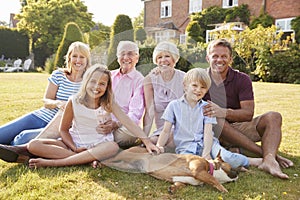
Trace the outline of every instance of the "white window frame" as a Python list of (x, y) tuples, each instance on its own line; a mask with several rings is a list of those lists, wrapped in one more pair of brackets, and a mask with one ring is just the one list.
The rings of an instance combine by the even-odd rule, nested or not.
[(222, 0), (223, 2), (223, 8), (230, 8), (238, 6), (238, 0)]
[(281, 19), (276, 19), (275, 21), (275, 25), (277, 28), (278, 29), (283, 31), (284, 32), (290, 32), (294, 30), (291, 27), (291, 21), (295, 18), (283, 18)]
[(172, 15), (172, 1), (162, 1), (161, 4), (161, 18), (165, 18), (173, 16)]
[(187, 35), (185, 34), (180, 34), (179, 39), (179, 43), (182, 44), (186, 44), (187, 40), (186, 42), (187, 38)]
[(202, 10), (202, 0), (189, 0), (189, 12), (190, 14), (193, 13), (201, 12)]
[(161, 31), (156, 31), (155, 34), (155, 41), (158, 43), (162, 41), (168, 41), (175, 38), (176, 37), (176, 33), (175, 30), (163, 30)]

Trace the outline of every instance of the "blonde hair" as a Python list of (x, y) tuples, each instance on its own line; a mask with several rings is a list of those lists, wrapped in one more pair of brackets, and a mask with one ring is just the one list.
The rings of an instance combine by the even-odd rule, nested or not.
[(153, 63), (156, 64), (157, 64), (157, 56), (163, 52), (167, 52), (171, 54), (172, 57), (175, 62), (176, 63), (177, 63), (180, 57), (179, 50), (175, 44), (167, 41), (162, 41), (164, 42), (160, 42), (154, 49), (153, 54)]
[(106, 90), (103, 96), (99, 99), (99, 103), (103, 108), (105, 110), (108, 112), (112, 112), (112, 105), (113, 97), (112, 86), (111, 73), (108, 69), (107, 66), (100, 64), (94, 64), (94, 65), (89, 68), (88, 68), (83, 77), (82, 85), (81, 86), (76, 96), (76, 101), (82, 104), (85, 104), (87, 93), (86, 88), (89, 81), (93, 74), (93, 73), (97, 71), (107, 75), (108, 77), (107, 89)]
[(210, 54), (212, 50), (212, 48), (217, 47), (215, 46), (220, 46), (228, 48), (230, 55), (231, 57), (232, 55), (232, 51), (233, 53), (232, 47), (230, 43), (230, 42), (223, 38), (219, 39), (217, 39), (210, 42), (207, 48), (207, 55), (211, 55)]
[(71, 59), (71, 57), (70, 57), (73, 51), (75, 50), (79, 52), (84, 55), (87, 59), (87, 63), (86, 70), (91, 66), (91, 58), (90, 49), (88, 45), (82, 42), (78, 41), (74, 42), (69, 46), (66, 56), (65, 54), (65, 59), (66, 69), (64, 71), (65, 73), (70, 74), (72, 73), (72, 69), (70, 61)]
[(192, 68), (194, 69), (190, 69), (185, 75), (183, 81), (184, 85), (186, 85), (194, 81), (199, 82), (200, 84), (208, 89), (210, 88), (211, 84), (211, 80), (209, 76), (207, 71), (205, 69), (199, 68)]
[(120, 41), (117, 47), (117, 54), (116, 52), (117, 57), (121, 57), (120, 56), (123, 50), (124, 51), (132, 51), (136, 53), (138, 56), (139, 54), (139, 49), (137, 44), (131, 41)]

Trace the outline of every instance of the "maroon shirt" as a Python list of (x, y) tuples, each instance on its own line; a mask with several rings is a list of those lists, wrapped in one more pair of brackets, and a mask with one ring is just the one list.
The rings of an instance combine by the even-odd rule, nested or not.
[[(240, 103), (241, 101), (250, 100), (254, 100), (253, 88), (252, 87), (252, 82), (250, 78), (246, 73), (240, 72), (229, 67), (229, 68), (226, 79), (223, 82), (223, 83), (217, 86), (214, 82), (213, 80), (210, 88), (208, 93), (207, 93), (203, 99), (206, 100), (210, 100), (218, 105), (223, 108), (240, 109)], [(211, 78), (211, 72), (209, 69), (209, 74)]]

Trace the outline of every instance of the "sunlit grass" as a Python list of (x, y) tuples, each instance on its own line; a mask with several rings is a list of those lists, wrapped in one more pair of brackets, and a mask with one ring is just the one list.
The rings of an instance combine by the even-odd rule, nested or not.
[[(271, 110), (280, 112), (283, 117), (283, 123), (282, 127), (283, 133), (282, 143), (280, 147), (280, 154), (294, 160), (295, 167), (283, 171), (290, 176), (290, 180), (281, 180), (254, 168), (250, 168), (250, 171), (246, 173), (241, 173), (238, 181), (233, 183), (228, 183), (224, 185), (230, 193), (226, 194), (220, 193), (213, 188), (206, 185), (197, 187), (191, 186), (184, 188), (173, 195), (168, 194), (167, 189), (170, 184), (164, 181), (158, 180), (147, 175), (122, 172), (107, 168), (99, 169), (93, 169), (88, 165), (72, 167), (50, 168), (31, 170), (25, 165), (21, 164), (7, 163), (0, 161), (0, 199), (45, 199), (49, 200), (54, 199), (109, 199), (113, 200), (118, 199), (188, 199), (241, 199), (250, 200), (273, 199), (296, 200), (300, 198), (299, 186), (300, 158), (300, 85), (267, 83), (254, 83), (254, 87), (256, 102), (255, 114), (261, 114)], [(42, 106), (42, 100), (49, 75), (37, 73), (0, 73), (0, 125)]]

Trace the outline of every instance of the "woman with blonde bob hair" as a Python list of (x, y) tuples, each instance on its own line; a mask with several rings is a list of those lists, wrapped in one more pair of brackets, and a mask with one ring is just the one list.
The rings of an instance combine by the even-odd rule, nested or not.
[[(153, 52), (153, 63), (158, 66), (146, 76), (144, 80), (145, 111), (145, 114), (143, 120), (143, 129), (146, 134), (150, 136), (151, 134), (151, 142), (156, 143), (159, 135), (162, 129), (165, 121), (161, 119), (162, 114), (170, 101), (176, 99), (180, 98), (183, 94), (184, 90), (182, 85), (185, 72), (175, 69), (176, 64), (179, 60), (180, 56), (179, 51), (177, 47), (174, 43), (166, 41), (158, 43)], [(157, 130), (152, 133), (150, 133), (153, 122), (154, 119)]]

